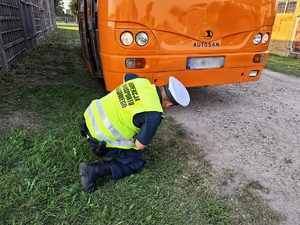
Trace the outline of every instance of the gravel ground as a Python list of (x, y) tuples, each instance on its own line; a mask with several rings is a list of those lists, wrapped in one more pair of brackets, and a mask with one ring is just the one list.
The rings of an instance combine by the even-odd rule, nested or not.
[(166, 116), (173, 116), (180, 122), (203, 151), (207, 154), (206, 158), (216, 171), (228, 170), (238, 174), (229, 186), (221, 192), (225, 194), (230, 194), (246, 181), (258, 181), (263, 187), (270, 189), (268, 193), (258, 192), (269, 204), (274, 210), (286, 217), (286, 220), (281, 224), (288, 225), (300, 224), (300, 135), (300, 79), (296, 77), (273, 72), (265, 69), (259, 82), (242, 83), (230, 85), (190, 88), (191, 104), (187, 107), (172, 107), (166, 110)]

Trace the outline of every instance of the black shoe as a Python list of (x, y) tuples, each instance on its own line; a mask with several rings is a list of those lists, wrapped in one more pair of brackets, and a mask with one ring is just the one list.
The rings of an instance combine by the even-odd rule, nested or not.
[(98, 178), (102, 177), (106, 175), (110, 175), (111, 173), (109, 165), (106, 161), (105, 163), (80, 163), (79, 166), (79, 173), (81, 176), (81, 184), (85, 192), (86, 192), (90, 193), (95, 191), (95, 184)]
[(92, 192), (96, 189), (95, 188), (94, 186), (96, 181), (97, 181), (97, 177), (93, 171), (93, 166), (92, 166), (87, 163), (80, 163), (79, 166), (79, 173), (81, 176), (81, 184), (85, 192), (91, 193)]

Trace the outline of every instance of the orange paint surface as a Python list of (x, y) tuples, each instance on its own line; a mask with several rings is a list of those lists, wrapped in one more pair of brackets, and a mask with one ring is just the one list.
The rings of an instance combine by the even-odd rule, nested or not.
[[(275, 17), (276, 0), (243, 0), (231, 1), (221, 0), (217, 1), (203, 0), (172, 0), (167, 1), (155, 0), (98, 0), (97, 5), (93, 1), (87, 0), (87, 8), (91, 8), (91, 15), (87, 15), (81, 6), (85, 4), (82, 0), (78, 0), (79, 12), (78, 16), (83, 52), (87, 66), (93, 74), (104, 77), (106, 88), (109, 92), (123, 82), (123, 73), (135, 73), (150, 80), (157, 85), (164, 85), (171, 75), (179, 79), (186, 87), (225, 84), (258, 80), (268, 58), (268, 48), (270, 40), (266, 43), (253, 44), (253, 38), (258, 34), (271, 36)], [(126, 68), (126, 58), (145, 58), (145, 67), (140, 69)], [(122, 44), (120, 37), (123, 32), (131, 32), (134, 42), (128, 46)], [(136, 35), (140, 32), (145, 32), (148, 36), (148, 42), (145, 46), (141, 46), (136, 43)], [(254, 64), (253, 59), (256, 54), (265, 54), (265, 60)], [(258, 71), (258, 75), (254, 77), (248, 76), (252, 70)]]

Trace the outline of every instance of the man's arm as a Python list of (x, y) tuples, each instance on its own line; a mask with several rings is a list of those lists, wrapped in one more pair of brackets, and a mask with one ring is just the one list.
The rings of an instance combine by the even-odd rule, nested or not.
[(136, 115), (138, 116), (134, 119), (134, 123), (137, 127), (141, 127), (139, 132), (136, 136), (135, 146), (140, 150), (144, 150), (152, 140), (155, 134), (157, 129), (161, 122), (163, 118), (163, 114), (159, 112), (145, 112), (141, 115)]

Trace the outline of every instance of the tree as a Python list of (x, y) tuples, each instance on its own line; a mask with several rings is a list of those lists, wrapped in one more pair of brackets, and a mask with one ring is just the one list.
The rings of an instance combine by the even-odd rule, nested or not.
[(64, 10), (63, 12), (64, 6), (63, 0), (54, 0), (54, 4), (55, 10), (56, 15), (64, 15)]
[(70, 0), (69, 4), (70, 14), (76, 17), (77, 15), (78, 7), (77, 0)]

